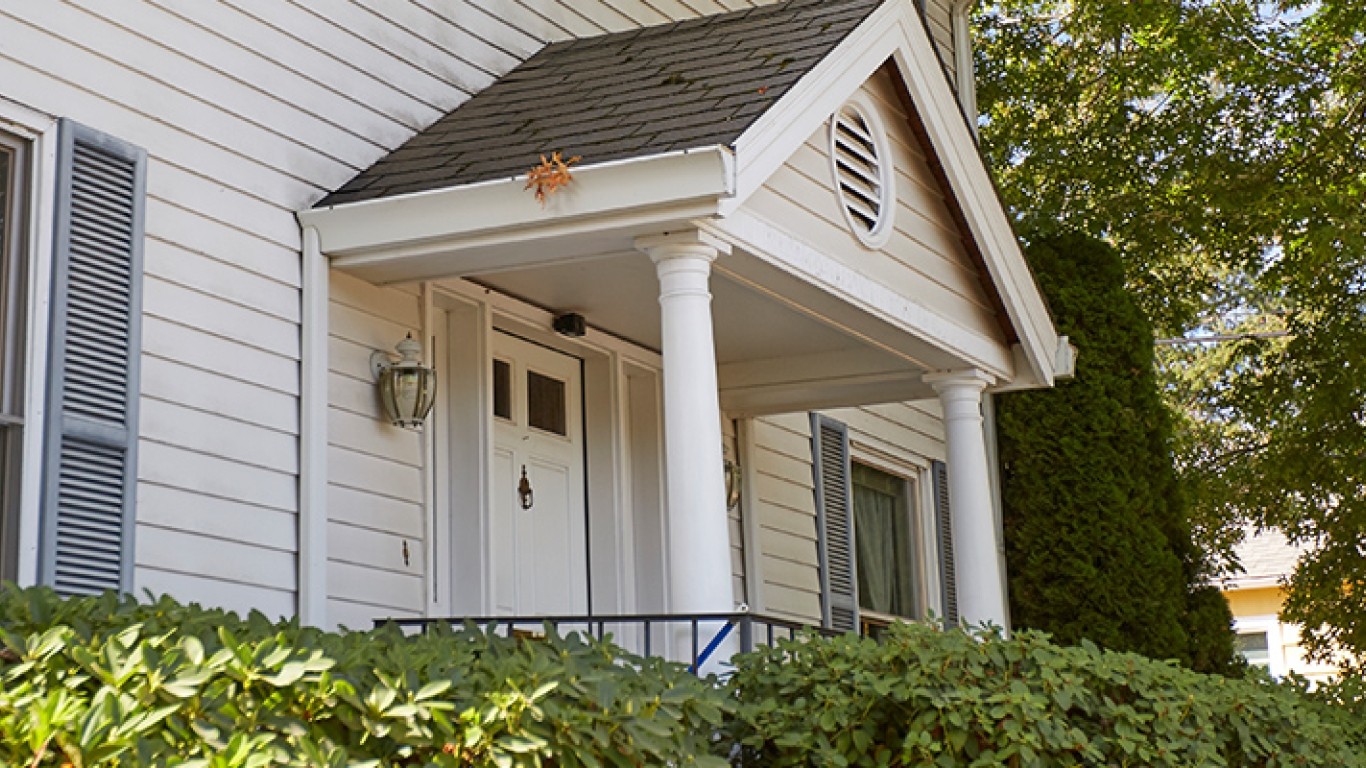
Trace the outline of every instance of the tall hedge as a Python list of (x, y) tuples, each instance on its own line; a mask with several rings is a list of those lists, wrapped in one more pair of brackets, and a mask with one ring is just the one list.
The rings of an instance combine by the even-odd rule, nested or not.
[(1066, 645), (1087, 639), (1105, 648), (1177, 660), (1202, 672), (1235, 670), (1231, 618), (1221, 595), (1204, 584), (1202, 554), (1193, 546), (1184, 503), (1172, 463), (1169, 416), (1157, 390), (1152, 328), (1125, 287), (1123, 264), (1107, 244), (1079, 235), (1034, 238), (1025, 251), (1059, 328), (1079, 350), (1075, 379), (1049, 390), (1004, 394), (997, 400), (1003, 514), (1012, 622), (1015, 626), (1045, 630)]

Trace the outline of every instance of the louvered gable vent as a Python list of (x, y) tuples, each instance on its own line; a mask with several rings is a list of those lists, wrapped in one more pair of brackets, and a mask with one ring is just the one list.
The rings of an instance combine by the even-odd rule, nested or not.
[(867, 246), (877, 248), (886, 242), (894, 197), (890, 193), (891, 178), (885, 133), (872, 108), (860, 99), (845, 104), (832, 118), (830, 150), (838, 199), (847, 221), (856, 236)]
[(92, 594), (108, 589), (131, 589), (133, 506), (136, 478), (137, 409), (143, 220), (146, 156), (142, 150), (65, 119), (59, 131), (58, 194), (54, 246), (48, 412), (45, 440), (42, 579), (63, 594)]

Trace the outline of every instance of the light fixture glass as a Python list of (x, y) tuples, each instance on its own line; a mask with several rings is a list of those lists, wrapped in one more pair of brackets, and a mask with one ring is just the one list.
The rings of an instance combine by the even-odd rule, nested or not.
[(434, 369), (424, 366), (420, 358), (421, 345), (409, 335), (395, 346), (401, 358), (395, 362), (388, 353), (377, 351), (372, 354), (371, 363), (378, 385), (378, 392), (381, 404), (388, 420), (396, 426), (414, 429), (420, 429), (435, 403), (436, 377)]
[(737, 463), (729, 458), (725, 458), (723, 464), (724, 470), (726, 509), (735, 509), (740, 501), (742, 482), (740, 467)]

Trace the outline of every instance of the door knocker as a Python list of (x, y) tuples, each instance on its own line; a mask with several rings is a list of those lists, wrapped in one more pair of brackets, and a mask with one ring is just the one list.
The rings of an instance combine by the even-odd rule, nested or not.
[(530, 510), (534, 504), (534, 493), (530, 482), (527, 476), (526, 467), (527, 466), (523, 465), (518, 490), (521, 508), (524, 510)]

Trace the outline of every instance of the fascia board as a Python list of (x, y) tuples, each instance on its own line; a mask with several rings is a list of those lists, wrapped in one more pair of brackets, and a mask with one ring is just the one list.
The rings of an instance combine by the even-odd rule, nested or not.
[(730, 214), (767, 181), (813, 132), (890, 57), (895, 61), (968, 224), (969, 230), (984, 258), (988, 273), (1022, 344), (1032, 379), (1048, 387), (1054, 382), (1057, 335), (980, 154), (932, 44), (911, 4), (889, 0), (875, 11), (736, 141), (736, 195), (723, 203), (723, 215)]
[(936, 346), (968, 365), (980, 368), (998, 380), (1011, 380), (1015, 371), (1009, 351), (1000, 343), (979, 334), (909, 297), (886, 286), (865, 274), (844, 265), (747, 211), (739, 211), (724, 219), (697, 222), (698, 226), (740, 247), (752, 256), (793, 275), (877, 319)]
[(571, 222), (581, 232), (585, 222), (600, 222), (609, 226), (614, 218), (648, 219), (650, 210), (658, 210), (665, 221), (674, 219), (679, 208), (685, 206), (696, 215), (699, 202), (712, 210), (734, 193), (734, 160), (729, 148), (716, 146), (573, 168), (573, 181), (549, 197), (543, 207), (526, 188), (526, 175), (461, 186), (299, 211), (300, 225), (318, 230), (322, 252), (332, 258), (365, 255), (380, 258), (386, 252), (402, 249), (409, 258), (426, 246), (435, 251), (459, 250), (464, 242), (495, 246), (502, 237), (519, 241), (535, 239), (537, 230), (549, 234)]

